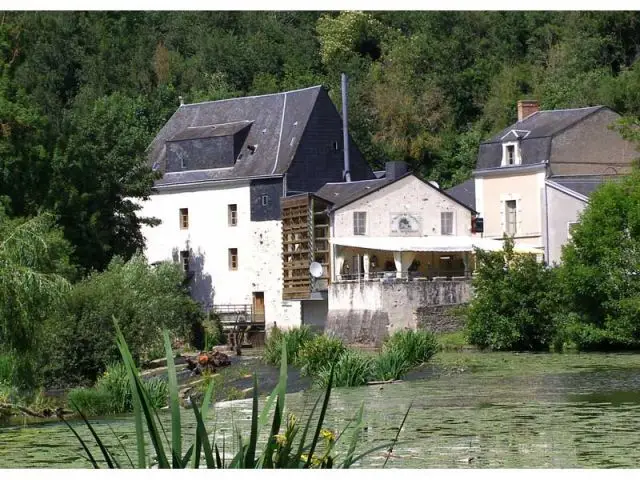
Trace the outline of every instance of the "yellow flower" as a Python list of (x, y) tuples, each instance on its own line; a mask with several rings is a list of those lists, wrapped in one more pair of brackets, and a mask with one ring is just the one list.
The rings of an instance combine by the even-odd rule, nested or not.
[(328, 442), (332, 442), (336, 440), (335, 432), (332, 431), (328, 429), (322, 429), (320, 433), (323, 439), (327, 440)]
[(286, 441), (286, 436), (282, 434), (277, 434), (279, 435), (275, 435), (274, 438), (277, 444), (281, 446), (285, 445)]

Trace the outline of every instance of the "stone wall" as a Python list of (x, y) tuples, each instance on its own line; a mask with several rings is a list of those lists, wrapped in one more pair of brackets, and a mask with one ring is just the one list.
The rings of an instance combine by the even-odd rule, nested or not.
[(430, 331), (434, 333), (446, 333), (458, 331), (464, 327), (464, 321), (459, 311), (460, 305), (438, 305), (434, 306), (417, 307), (416, 311), (417, 328)]
[(446, 281), (405, 280), (332, 283), (329, 288), (329, 309), (327, 319), (327, 332), (339, 336), (349, 343), (380, 344), (388, 334), (407, 328), (422, 328), (439, 332), (456, 330), (460, 325), (460, 320), (451, 312), (452, 307), (468, 303), (471, 297), (471, 280)]

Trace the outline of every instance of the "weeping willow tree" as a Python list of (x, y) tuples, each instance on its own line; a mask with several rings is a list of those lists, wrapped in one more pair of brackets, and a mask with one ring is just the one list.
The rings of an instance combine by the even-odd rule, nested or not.
[(64, 239), (61, 231), (55, 226), (54, 217), (49, 214), (43, 214), (30, 219), (9, 219), (0, 206), (0, 354), (13, 355), (18, 359), (18, 363), (15, 381), (27, 387), (33, 380), (32, 370), (33, 360), (41, 335), (44, 321), (68, 290), (70, 285), (68, 280), (74, 271), (69, 262), (70, 247)]

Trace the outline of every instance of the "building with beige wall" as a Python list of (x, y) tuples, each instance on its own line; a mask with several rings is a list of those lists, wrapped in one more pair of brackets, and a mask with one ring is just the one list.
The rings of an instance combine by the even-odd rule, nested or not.
[[(369, 279), (387, 274), (397, 278), (404, 277), (464, 276), (469, 270), (469, 251), (451, 251), (461, 238), (471, 241), (471, 220), (476, 211), (448, 195), (436, 185), (405, 171), (387, 175), (383, 178), (369, 181), (328, 183), (315, 194), (333, 204), (331, 215), (331, 239), (334, 279), (364, 278)], [(416, 250), (409, 251), (411, 244)]]
[[(541, 248), (548, 263), (559, 262), (562, 243), (567, 243), (566, 223), (576, 222), (592, 190), (603, 181), (629, 172), (637, 153), (633, 144), (623, 139), (614, 127), (620, 115), (605, 106), (545, 111), (539, 109), (536, 101), (520, 101), (518, 107), (519, 120), (480, 145), (476, 167), (473, 178), (448, 190), (449, 194), (477, 211), (484, 220), (484, 237), (498, 239), (506, 233), (514, 237), (516, 245)], [(578, 185), (575, 191), (569, 184)]]

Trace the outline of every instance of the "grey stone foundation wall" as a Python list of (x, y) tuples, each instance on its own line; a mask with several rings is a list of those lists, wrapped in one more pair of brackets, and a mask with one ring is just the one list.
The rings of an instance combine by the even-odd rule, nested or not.
[(434, 333), (447, 333), (459, 330), (464, 327), (464, 320), (459, 311), (461, 305), (438, 305), (434, 306), (420, 307), (416, 309), (417, 323), (417, 328), (430, 331)]
[(329, 306), (326, 332), (341, 337), (346, 343), (374, 344), (379, 346), (387, 335), (406, 328), (430, 330), (436, 332), (448, 332), (462, 327), (462, 320), (456, 316), (454, 308), (469, 302), (472, 294), (471, 281), (466, 279), (451, 281), (404, 280), (331, 283), (329, 287)]

